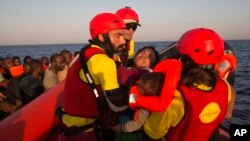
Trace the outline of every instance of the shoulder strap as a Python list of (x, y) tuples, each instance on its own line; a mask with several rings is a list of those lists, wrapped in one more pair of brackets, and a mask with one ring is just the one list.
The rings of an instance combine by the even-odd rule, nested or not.
[(87, 66), (87, 62), (93, 55), (97, 54), (104, 53), (103, 51), (97, 48), (91, 48), (90, 45), (87, 46), (81, 49), (80, 53), (80, 57), (81, 65), (84, 71), (84, 74), (88, 82), (91, 86), (92, 89), (94, 93), (96, 98), (100, 97), (99, 96), (96, 86), (91, 75), (90, 74), (89, 70)]
[(99, 110), (103, 109), (101, 105), (101, 104), (100, 100), (99, 95), (96, 84), (95, 84), (93, 79), (91, 75), (90, 74), (89, 70), (87, 66), (87, 62), (93, 55), (98, 54), (105, 54), (105, 52), (100, 49), (96, 48), (91, 48), (90, 45), (87, 45), (87, 46), (81, 49), (79, 56), (80, 56), (81, 66), (84, 71), (84, 74), (87, 80), (90, 85), (93, 92), (96, 98), (97, 103), (98, 107)]

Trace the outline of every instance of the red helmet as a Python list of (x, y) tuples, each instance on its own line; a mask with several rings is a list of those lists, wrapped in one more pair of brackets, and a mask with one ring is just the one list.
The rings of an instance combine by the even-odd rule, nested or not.
[(102, 13), (97, 15), (90, 21), (90, 23), (89, 28), (92, 39), (94, 39), (96, 38), (98, 34), (106, 34), (108, 31), (116, 29), (121, 29), (126, 28), (126, 27), (122, 19), (117, 14), (109, 13)]
[(210, 29), (206, 28), (197, 28), (190, 30), (183, 34), (177, 43), (177, 48), (181, 54), (185, 54), (192, 58), (192, 60), (199, 64), (214, 64), (220, 62), (221, 59), (223, 54), (224, 48), (224, 42), (220, 36), (214, 31)]
[(116, 14), (120, 16), (125, 22), (126, 23), (135, 22), (139, 24), (140, 26), (139, 21), (139, 17), (137, 13), (132, 9), (129, 7), (124, 7), (126, 8), (122, 8), (117, 11)]

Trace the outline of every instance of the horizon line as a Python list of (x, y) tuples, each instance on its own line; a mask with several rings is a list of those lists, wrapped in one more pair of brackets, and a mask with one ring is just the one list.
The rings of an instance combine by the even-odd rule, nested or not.
[[(84, 43), (40, 43), (34, 44), (36, 43), (32, 44), (34, 43), (28, 44), (2, 44), (4, 45), (0, 44), (0, 47), (5, 46), (32, 46), (47, 45), (65, 45), (80, 44), (89, 44), (86, 42), (82, 42)], [(148, 42), (173, 42), (177, 40), (168, 40), (164, 41), (160, 40), (157, 41), (157, 40), (153, 41), (135, 41), (135, 43)], [(250, 40), (250, 39), (227, 39), (224, 41), (233, 41), (237, 40), (241, 41)]]

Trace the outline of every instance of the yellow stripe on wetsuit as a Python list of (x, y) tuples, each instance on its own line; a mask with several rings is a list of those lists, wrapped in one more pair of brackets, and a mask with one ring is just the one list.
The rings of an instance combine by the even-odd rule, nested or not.
[[(96, 119), (88, 118), (78, 117), (72, 116), (65, 114), (63, 114), (62, 119), (63, 123), (68, 127), (76, 126), (78, 127), (93, 123), (95, 120)], [(88, 132), (93, 131), (93, 128), (90, 128), (85, 131), (83, 132)]]

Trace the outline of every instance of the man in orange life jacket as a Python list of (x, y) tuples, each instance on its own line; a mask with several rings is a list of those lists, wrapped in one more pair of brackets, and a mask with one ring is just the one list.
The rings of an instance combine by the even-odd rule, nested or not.
[(126, 25), (125, 35), (124, 35), (126, 42), (126, 43), (125, 47), (123, 51), (120, 55), (120, 58), (123, 65), (132, 67), (133, 66), (134, 48), (134, 43), (133, 36), (137, 28), (137, 26), (141, 26), (139, 23), (139, 17), (136, 11), (129, 7), (124, 7), (126, 8), (122, 8), (117, 11), (116, 10), (116, 14), (120, 16), (123, 20)]
[(125, 43), (124, 35), (125, 25), (122, 19), (118, 15), (110, 13), (102, 13), (95, 16), (90, 22), (89, 28), (92, 39), (88, 41), (91, 43), (87, 45), (80, 51), (82, 52), (72, 60), (66, 79), (64, 91), (63, 112), (62, 118), (63, 132), (59, 137), (59, 140), (67, 139), (69, 141), (95, 141), (100, 139), (94, 131), (93, 126), (98, 120), (102, 128), (109, 128), (113, 123), (113, 117), (111, 113), (123, 110), (127, 108), (128, 97), (128, 93), (118, 86), (116, 64), (112, 58), (115, 52), (124, 47)]

